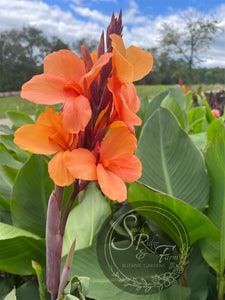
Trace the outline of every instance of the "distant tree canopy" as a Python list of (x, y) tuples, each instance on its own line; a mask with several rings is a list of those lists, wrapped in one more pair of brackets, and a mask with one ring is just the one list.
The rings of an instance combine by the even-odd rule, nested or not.
[[(46, 55), (54, 51), (57, 51), (61, 49), (69, 49), (74, 50), (79, 56), (82, 43), (86, 46), (90, 52), (97, 49), (98, 43), (97, 41), (93, 39), (85, 38), (71, 42), (71, 45), (66, 43), (56, 36), (48, 38), (44, 35), (42, 31), (32, 26), (27, 26), (20, 30), (16, 29), (0, 32), (0, 91), (16, 91), (21, 89), (22, 84), (29, 80), (34, 75), (42, 73), (43, 69), (43, 60)], [(180, 77), (185, 83), (189, 83), (189, 75), (188, 71), (190, 66), (189, 62), (183, 57), (176, 59), (170, 55), (171, 52), (165, 50), (160, 52), (158, 48), (146, 49), (153, 54), (154, 60), (154, 66), (150, 74), (136, 84), (177, 84)], [(219, 68), (201, 68), (197, 69), (192, 67), (192, 83), (225, 83), (225, 69)]]
[(167, 22), (163, 23), (162, 27), (160, 31), (161, 36), (160, 43), (165, 52), (169, 52), (185, 61), (187, 65), (187, 78), (189, 82), (193, 82), (193, 67), (202, 61), (201, 58), (202, 54), (209, 48), (210, 44), (213, 40), (215, 35), (220, 29), (220, 23), (216, 17), (210, 16), (206, 16), (193, 9), (179, 16), (184, 20), (184, 26), (181, 25), (180, 28), (175, 28), (173, 24)]
[(0, 33), (0, 91), (20, 90), (22, 84), (28, 80), (34, 75), (42, 72), (42, 63), (45, 56), (53, 51), (56, 51), (62, 49), (69, 49), (69, 45), (65, 43), (57, 37), (53, 36), (50, 40), (44, 36), (42, 31), (29, 25), (21, 30), (16, 29), (4, 31)]

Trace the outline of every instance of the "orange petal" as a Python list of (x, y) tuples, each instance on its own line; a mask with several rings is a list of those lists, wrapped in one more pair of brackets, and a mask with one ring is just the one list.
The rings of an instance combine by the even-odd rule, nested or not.
[(22, 87), (21, 97), (38, 104), (43, 104), (52, 105), (64, 102), (68, 98), (74, 97), (73, 90), (64, 91), (64, 87), (67, 81), (63, 78), (53, 74), (47, 73), (43, 74), (34, 76), (31, 80), (25, 83)]
[(122, 155), (116, 159), (110, 161), (109, 164), (109, 170), (111, 171), (121, 178), (124, 182), (133, 182), (137, 180), (141, 177), (142, 166), (140, 160), (135, 156), (131, 154), (126, 154)]
[(56, 185), (63, 186), (67, 186), (72, 184), (75, 179), (74, 178), (70, 173), (67, 168), (65, 162), (65, 158), (68, 151), (64, 152), (65, 151), (60, 151), (52, 158), (48, 165), (48, 170), (50, 177), (54, 182)]
[(81, 78), (86, 74), (84, 62), (76, 55), (76, 54), (71, 51), (67, 50), (59, 50), (61, 51), (54, 52), (46, 56), (44, 60), (44, 72), (47, 73), (52, 73), (59, 76), (64, 78), (67, 80), (74, 80), (75, 82), (79, 82)]
[(132, 64), (134, 68), (133, 77), (132, 81), (136, 81), (141, 79), (145, 76), (152, 70), (153, 64), (153, 58), (151, 54), (152, 53), (146, 52), (142, 49), (134, 46), (130, 46), (126, 51), (127, 58), (130, 64), (131, 63)]
[(104, 167), (100, 164), (98, 164), (97, 169), (98, 182), (102, 191), (106, 196), (112, 200), (117, 200), (118, 202), (122, 202), (126, 200), (127, 196), (127, 189), (125, 184), (122, 179), (112, 172), (104, 169)]
[(111, 124), (109, 129), (114, 129), (122, 127), (126, 127), (127, 128), (128, 127), (126, 123), (122, 121), (115, 121), (112, 123)]
[[(113, 54), (112, 64), (113, 62), (113, 68), (114, 69), (116, 74), (120, 81), (126, 83), (130, 83), (133, 81), (134, 73), (133, 75), (134, 69), (132, 65), (127, 59), (126, 54), (126, 50), (123, 41), (121, 37), (115, 34), (113, 34), (109, 36), (112, 40)], [(113, 71), (114, 74), (114, 70)]]
[(87, 149), (79, 148), (80, 149), (75, 149), (71, 152), (67, 152), (65, 161), (68, 169), (74, 177), (79, 179), (86, 180), (95, 180), (97, 179), (96, 168), (96, 159), (94, 155), (88, 150)]
[(140, 101), (137, 95), (135, 86), (132, 84), (125, 84), (121, 86), (121, 91), (122, 97), (124, 100), (126, 104), (130, 111), (137, 113), (140, 107)]
[(96, 61), (97, 61), (98, 57), (98, 51), (96, 50), (94, 51), (90, 54), (93, 62), (94, 65)]
[(100, 156), (101, 160), (104, 159), (112, 160), (120, 156), (121, 155), (128, 153), (129, 153), (133, 154), (137, 147), (137, 141), (135, 137), (129, 130), (127, 127), (118, 127), (120, 128), (113, 129), (104, 139), (101, 146), (100, 152)]
[(140, 105), (140, 101), (138, 97), (137, 98), (136, 90), (133, 84), (123, 84), (118, 80), (117, 76), (112, 76), (108, 81), (108, 87), (111, 92), (112, 92), (113, 96), (113, 103), (116, 111), (117, 111), (120, 120), (128, 124), (136, 125), (138, 126), (142, 124), (142, 120), (135, 114), (138, 110)]
[(42, 113), (41, 113), (37, 120), (37, 124), (45, 125), (51, 127), (55, 130), (54, 134), (51, 134), (50, 138), (54, 140), (56, 142), (61, 145), (64, 150), (69, 148), (71, 144), (72, 144), (75, 138), (73, 134), (70, 133), (63, 127), (62, 122), (62, 116), (61, 114), (57, 114), (52, 108), (48, 108)]
[(69, 132), (73, 133), (77, 133), (80, 131), (84, 131), (86, 126), (89, 121), (91, 117), (91, 108), (89, 102), (89, 100), (85, 97), (81, 95), (72, 100), (67, 101), (64, 105), (64, 106), (62, 114), (63, 120), (63, 125)]
[(44, 125), (36, 124), (27, 124), (29, 125), (25, 125), (20, 128), (16, 130), (15, 134), (14, 143), (19, 147), (24, 150), (30, 151), (30, 152), (38, 154), (44, 154), (49, 155), (53, 154), (58, 151), (62, 148), (58, 145), (49, 141), (49, 136), (55, 133), (55, 130), (52, 128)]
[(106, 53), (102, 55), (101, 55), (99, 59), (96, 62), (91, 69), (82, 79), (80, 83), (82, 85), (86, 85), (87, 87), (88, 88), (93, 80), (95, 79), (102, 67), (108, 63), (113, 54), (111, 53)]

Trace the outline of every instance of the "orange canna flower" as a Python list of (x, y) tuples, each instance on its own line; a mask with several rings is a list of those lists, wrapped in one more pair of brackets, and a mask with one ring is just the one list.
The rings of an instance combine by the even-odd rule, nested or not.
[(137, 141), (135, 137), (126, 126), (118, 127), (115, 126), (104, 139), (100, 147), (100, 152), (96, 157), (93, 153), (86, 149), (80, 148), (66, 153), (66, 165), (71, 174), (76, 178), (84, 180), (97, 180), (103, 193), (112, 200), (116, 200), (120, 202), (125, 201), (127, 197), (127, 190), (125, 182), (132, 182), (137, 180), (141, 175), (142, 166), (138, 158), (133, 154), (137, 146)]
[(147, 52), (140, 48), (134, 46), (130, 46), (127, 50), (124, 45), (123, 40), (120, 36), (115, 34), (111, 34), (110, 37), (112, 41), (113, 53), (112, 63), (113, 67), (113, 75), (116, 75), (122, 83), (131, 83), (134, 81), (140, 80), (150, 72), (153, 66), (153, 58), (151, 54)]
[(121, 120), (127, 124), (131, 124), (133, 125), (140, 126), (142, 123), (142, 121), (136, 114), (139, 109), (140, 105), (140, 101), (137, 95), (135, 87), (133, 84), (122, 84), (118, 79), (116, 76), (112, 76), (112, 77), (108, 79), (108, 88), (111, 92), (113, 95), (113, 100), (114, 106), (117, 116), (118, 117), (114, 116), (114, 120), (115, 119)]
[(151, 54), (146, 52), (143, 50), (134, 46), (131, 46), (126, 50), (122, 39), (119, 35), (111, 34), (110, 37), (112, 41), (113, 54), (112, 61), (112, 77), (108, 81), (108, 87), (113, 95), (113, 99), (114, 107), (118, 115), (118, 118), (128, 124), (141, 125), (142, 121), (136, 114), (139, 109), (140, 105), (140, 101), (136, 93), (136, 90), (132, 82), (139, 80), (149, 73), (151, 71), (153, 64), (153, 58)]
[(52, 108), (47, 108), (44, 113), (41, 114), (37, 120), (36, 124), (31, 124), (25, 125), (20, 128), (16, 130), (15, 134), (14, 143), (19, 147), (24, 150), (30, 151), (31, 153), (50, 155), (57, 153), (51, 160), (48, 165), (48, 169), (50, 177), (54, 181), (56, 185), (62, 186), (69, 185), (74, 181), (74, 177), (70, 174), (65, 164), (66, 153), (73, 149), (77, 146), (77, 142), (78, 138), (77, 135), (71, 134), (63, 127), (62, 122), (62, 114), (58, 115)]
[(51, 105), (59, 103), (64, 103), (62, 115), (63, 119), (63, 125), (70, 133), (77, 133), (84, 130), (91, 117), (91, 109), (89, 101), (88, 89), (91, 83), (105, 64), (107, 64), (112, 55), (111, 53), (106, 53), (99, 58), (88, 73), (86, 73), (84, 62), (74, 53), (68, 50), (60, 50), (60, 51), (52, 53), (45, 57), (44, 62), (44, 73), (40, 75), (36, 75), (29, 81), (22, 86), (21, 97), (35, 103)]

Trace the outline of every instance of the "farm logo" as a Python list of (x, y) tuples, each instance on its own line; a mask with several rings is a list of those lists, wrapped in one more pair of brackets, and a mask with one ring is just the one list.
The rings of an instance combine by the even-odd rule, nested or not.
[[(144, 295), (158, 293), (174, 284), (182, 274), (187, 261), (190, 246), (188, 233), (184, 225), (176, 214), (166, 207), (160, 204), (145, 202), (132, 203), (132, 207), (128, 204), (125, 205), (112, 216), (107, 221), (102, 227), (98, 235), (97, 244), (97, 255), (99, 263), (103, 271), (110, 281), (119, 288), (131, 293)], [(161, 227), (157, 226), (157, 221), (159, 222)]]

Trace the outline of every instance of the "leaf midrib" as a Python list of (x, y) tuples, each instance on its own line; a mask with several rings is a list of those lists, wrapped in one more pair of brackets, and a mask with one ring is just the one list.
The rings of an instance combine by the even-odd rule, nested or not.
[(160, 152), (162, 165), (163, 173), (165, 180), (166, 187), (166, 191), (169, 195), (173, 196), (173, 192), (171, 183), (170, 179), (167, 165), (166, 160), (163, 144), (162, 133), (162, 127), (161, 125), (162, 123), (160, 119), (160, 111), (159, 114), (159, 120), (160, 138)]

